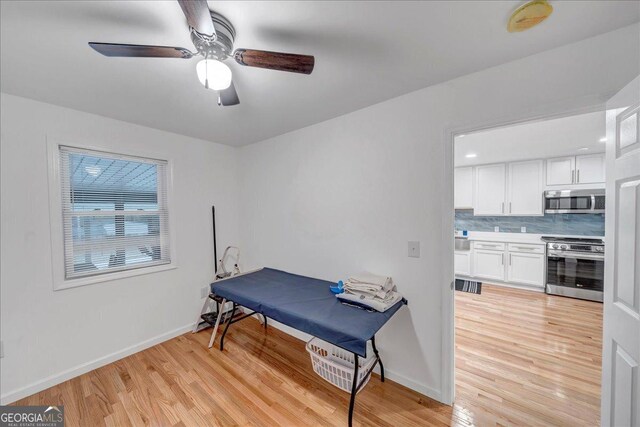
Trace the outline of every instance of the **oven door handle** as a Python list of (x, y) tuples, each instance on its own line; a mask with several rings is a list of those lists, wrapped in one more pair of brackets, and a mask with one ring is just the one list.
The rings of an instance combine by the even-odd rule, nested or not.
[(567, 252), (550, 250), (548, 252), (548, 256), (558, 257), (561, 258), (582, 259), (589, 260), (604, 261), (604, 255), (596, 254), (592, 254), (571, 252)]

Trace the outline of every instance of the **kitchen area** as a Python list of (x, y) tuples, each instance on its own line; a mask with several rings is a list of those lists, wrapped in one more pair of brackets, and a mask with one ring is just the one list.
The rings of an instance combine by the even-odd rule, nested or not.
[(602, 302), (604, 276), (605, 156), (605, 137), (603, 112), (592, 113), (457, 136), (455, 142), (454, 204), (455, 208), (455, 249), (454, 258), (455, 276), (458, 281), (476, 282), (593, 301)]
[[(522, 417), (517, 425), (533, 425), (527, 418), (533, 401), (537, 410), (549, 417), (549, 425), (597, 425), (599, 417), (603, 337), (603, 299), (605, 244), (605, 153), (606, 139), (604, 111), (544, 120), (457, 135), (454, 140), (454, 204), (455, 208), (454, 285), (454, 343), (456, 404), (463, 408), (477, 408), (487, 401)], [(493, 421), (478, 419), (476, 425), (498, 425)], [(513, 419), (503, 418), (500, 425), (513, 425)]]

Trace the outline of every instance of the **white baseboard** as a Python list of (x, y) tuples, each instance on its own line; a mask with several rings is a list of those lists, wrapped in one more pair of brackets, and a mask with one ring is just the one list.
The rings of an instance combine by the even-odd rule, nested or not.
[[(385, 367), (385, 377), (404, 386), (435, 400), (439, 402), (443, 403), (441, 392), (425, 385), (408, 378)], [(286, 333), (305, 342), (310, 340), (312, 336), (275, 321), (271, 320), (270, 319), (269, 324)], [(379, 373), (379, 367), (376, 367), (374, 371)]]
[(0, 405), (6, 405), (83, 374), (143, 350), (183, 334), (192, 330), (193, 323), (186, 325), (129, 347), (58, 373), (26, 386), (0, 395)]
[[(386, 368), (385, 366), (385, 377), (404, 386), (424, 395), (441, 403), (444, 403), (442, 399), (442, 393), (438, 390), (436, 390), (421, 383), (415, 381), (393, 371)], [(376, 372), (380, 371), (376, 367)]]

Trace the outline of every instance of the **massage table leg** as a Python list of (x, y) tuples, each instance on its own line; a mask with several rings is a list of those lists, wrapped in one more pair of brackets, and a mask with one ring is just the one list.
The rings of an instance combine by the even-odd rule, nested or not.
[(354, 372), (352, 378), (352, 388), (351, 392), (349, 409), (348, 422), (349, 427), (352, 427), (352, 420), (355, 402), (355, 399), (358, 387), (358, 376), (359, 362), (358, 355), (354, 352)]
[(220, 341), (220, 351), (223, 351), (224, 343), (224, 339), (228, 330), (229, 327), (233, 321), (237, 307), (237, 303), (233, 303), (233, 308), (230, 316), (227, 322)]
[(379, 356), (378, 351), (375, 344), (375, 335), (371, 340), (374, 353), (378, 361), (380, 367), (381, 381), (384, 382), (385, 380), (384, 372), (384, 368), (380, 357)]
[(215, 325), (213, 329), (211, 337), (209, 343), (208, 348), (212, 348), (217, 332), (223, 313), (226, 302), (226, 299), (223, 299), (221, 304), (220, 305), (218, 310), (218, 314)]

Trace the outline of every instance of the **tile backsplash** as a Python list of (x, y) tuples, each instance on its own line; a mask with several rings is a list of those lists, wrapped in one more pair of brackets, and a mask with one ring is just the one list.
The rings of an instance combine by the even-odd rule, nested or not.
[(521, 233), (521, 227), (526, 227), (526, 232), (536, 234), (554, 234), (604, 236), (605, 222), (604, 214), (546, 214), (542, 216), (473, 216), (473, 210), (455, 210), (455, 230), (461, 230), (494, 232), (494, 227), (499, 226), (500, 232)]

